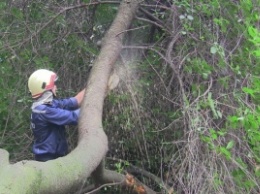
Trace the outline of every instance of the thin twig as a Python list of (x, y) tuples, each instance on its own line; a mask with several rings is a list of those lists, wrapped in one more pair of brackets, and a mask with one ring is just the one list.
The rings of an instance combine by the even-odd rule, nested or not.
[(147, 25), (143, 25), (145, 26), (142, 26), (130, 29), (126, 30), (123, 31), (118, 33), (116, 36), (116, 37), (123, 33), (127, 33), (126, 32), (137, 30), (140, 29), (144, 28), (143, 29), (149, 26)]
[(138, 20), (153, 24), (154, 25), (160, 28), (165, 30), (170, 34), (172, 34), (170, 30), (169, 32), (169, 29), (168, 29), (162, 25), (160, 24), (158, 24), (158, 23), (148, 19), (139, 17), (136, 16), (136, 20), (137, 18)]
[(238, 38), (237, 42), (235, 46), (229, 53), (225, 60), (227, 61), (228, 59), (235, 51), (239, 46), (244, 35), (242, 33), (239, 37), (239, 40)]
[(111, 186), (120, 185), (126, 180), (123, 180), (123, 181), (115, 183), (110, 183), (104, 184), (93, 190), (89, 192), (85, 193), (86, 194), (90, 194), (95, 192), (107, 186)]
[[(210, 90), (212, 86), (213, 81), (211, 77), (210, 78), (210, 82), (208, 87), (206, 91), (201, 95), (196, 98), (189, 106), (190, 107), (200, 98), (206, 95)], [(188, 108), (187, 106), (186, 108)]]

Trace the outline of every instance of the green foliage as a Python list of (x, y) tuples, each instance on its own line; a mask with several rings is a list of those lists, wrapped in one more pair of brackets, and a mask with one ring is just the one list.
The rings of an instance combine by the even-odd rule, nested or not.
[[(213, 0), (187, 1), (162, 1), (150, 0), (145, 2), (152, 6), (142, 6), (149, 14), (138, 12), (138, 19), (133, 22), (130, 30), (124, 33), (128, 35), (119, 63), (119, 67), (130, 72), (122, 75), (119, 88), (109, 93), (105, 102), (103, 124), (109, 139), (110, 147), (108, 155), (125, 160), (142, 167), (158, 176), (171, 185), (176, 193), (255, 193), (260, 184), (259, 180), (260, 146), (260, 101), (259, 97), (260, 85), (259, 46), (260, 42), (259, 21), (259, 1), (244, 0), (236, 1)], [(61, 81), (58, 85), (62, 96), (72, 95), (86, 84), (88, 74), (99, 52), (96, 42), (101, 40), (116, 15), (118, 4), (108, 4), (72, 9), (53, 18), (63, 8), (74, 5), (75, 1), (47, 1), (43, 3), (31, 1), (2, 1), (0, 5), (0, 81), (1, 85), (0, 100), (0, 146), (11, 153), (11, 159), (15, 161), (31, 158), (31, 145), (32, 137), (29, 126), (31, 98), (27, 93), (27, 79), (31, 72), (38, 68), (49, 68), (58, 72)], [(120, 161), (113, 166), (118, 172), (123, 173), (128, 164)], [(143, 46), (141, 51), (133, 49), (136, 44)], [(70, 142), (76, 141), (73, 134), (69, 133)], [(203, 177), (203, 181), (197, 181), (197, 177)], [(128, 44), (134, 47), (127, 50)], [(171, 9), (166, 7), (172, 2)], [(83, 3), (89, 3), (89, 0), (84, 0)], [(169, 174), (166, 180), (165, 173)]]
[(243, 171), (239, 169), (240, 170), (235, 170), (232, 172), (232, 176), (234, 177), (235, 182), (239, 185), (241, 185), (242, 184), (247, 192), (250, 191), (251, 187), (252, 189), (252, 185), (251, 185), (249, 180), (245, 180), (246, 176), (244, 172)]
[(252, 54), (257, 57), (260, 57), (260, 48), (259, 50), (260, 44), (260, 31), (256, 28), (252, 27), (254, 26), (249, 26), (248, 29), (248, 33), (251, 38), (248, 40), (252, 42), (255, 47), (255, 49), (251, 51)]
[(209, 65), (206, 61), (200, 58), (195, 58), (193, 59), (189, 59), (189, 64), (184, 67), (184, 69), (187, 73), (191, 74), (195, 74), (194, 73), (199, 75), (204, 79), (208, 79), (208, 78), (211, 74), (213, 70), (213, 67)]
[[(23, 108), (28, 104), (29, 100), (26, 91), (17, 90), (17, 88), (20, 88), (21, 78), (17, 76), (12, 76), (14, 72), (18, 73), (13, 66), (10, 66), (10, 62), (7, 57), (2, 56), (0, 75), (0, 83), (2, 83), (1, 88), (0, 96), (1, 100), (0, 111), (0, 119), (1, 117), (0, 126), (0, 146), (7, 150), (11, 153), (15, 153), (27, 144), (23, 139), (27, 137), (24, 136), (28, 130), (28, 126), (24, 125), (29, 117), (24, 113), (28, 112)], [(15, 134), (17, 138), (14, 138), (10, 133), (11, 130)], [(13, 159), (13, 155), (11, 155), (11, 159)]]
[(119, 173), (123, 173), (125, 169), (126, 168), (130, 165), (128, 161), (120, 161), (115, 163), (116, 171)]
[(246, 137), (245, 137), (253, 152), (254, 156), (254, 158), (258, 161), (256, 162), (260, 162), (260, 154), (259, 156), (260, 150), (260, 134), (259, 130), (260, 124), (260, 107), (257, 107), (256, 111), (252, 111), (249, 109), (245, 109), (241, 115), (239, 116), (230, 116), (228, 120), (230, 125), (235, 128), (243, 127), (245, 129)]

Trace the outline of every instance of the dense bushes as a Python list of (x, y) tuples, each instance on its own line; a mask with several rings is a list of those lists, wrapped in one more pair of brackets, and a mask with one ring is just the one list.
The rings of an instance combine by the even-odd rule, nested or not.
[[(121, 78), (120, 86), (114, 91), (109, 93), (105, 103), (103, 122), (110, 141), (110, 149), (108, 156), (121, 159), (151, 172), (171, 186), (176, 193), (259, 193), (259, 96), (259, 40), (260, 36), (259, 25), (259, 2), (247, 0), (239, 1), (224, 1), (220, 0), (191, 2), (190, 1), (149, 1), (150, 5), (144, 3), (129, 31), (128, 38), (125, 42), (124, 49), (115, 70)], [(1, 100), (0, 145), (9, 151), (13, 161), (31, 159), (30, 146), (32, 138), (29, 128), (30, 104), (31, 103), (26, 84), (29, 74), (36, 68), (49, 68), (57, 71), (62, 81), (58, 84), (60, 96), (71, 96), (86, 84), (85, 76), (90, 72), (92, 64), (98, 54), (99, 42), (112, 21), (118, 4), (106, 4), (90, 6), (80, 6), (65, 10), (70, 5), (60, 1), (49, 3), (16, 1), (12, 2), (7, 1), (0, 4), (1, 14), (0, 27), (1, 45), (0, 66), (0, 78), (2, 85), (0, 95)], [(114, 167), (123, 170), (130, 165), (124, 165), (110, 161)], [(69, 133), (71, 145), (76, 145), (75, 132)], [(149, 181), (144, 175), (139, 177)], [(162, 184), (157, 189), (165, 188)]]

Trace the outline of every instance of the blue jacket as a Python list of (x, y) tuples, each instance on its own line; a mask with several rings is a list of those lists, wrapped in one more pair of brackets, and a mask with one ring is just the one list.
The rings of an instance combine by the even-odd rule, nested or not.
[(53, 99), (51, 104), (42, 104), (32, 109), (31, 120), (31, 128), (33, 132), (34, 137), (33, 148), (33, 152), (35, 155), (46, 154), (53, 154), (61, 156), (67, 155), (68, 151), (68, 146), (66, 138), (65, 129), (65, 125), (75, 125), (78, 123), (79, 113), (78, 105), (76, 99), (72, 97), (67, 99), (57, 100), (59, 99)]

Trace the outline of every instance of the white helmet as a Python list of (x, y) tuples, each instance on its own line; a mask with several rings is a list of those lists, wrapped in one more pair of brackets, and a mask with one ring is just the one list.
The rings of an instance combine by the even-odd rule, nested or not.
[(55, 81), (58, 79), (57, 74), (51, 71), (44, 69), (39, 69), (32, 73), (28, 80), (28, 87), (30, 92), (32, 96), (32, 98), (37, 98), (41, 96), (45, 91), (51, 90), (53, 89), (55, 85)]

